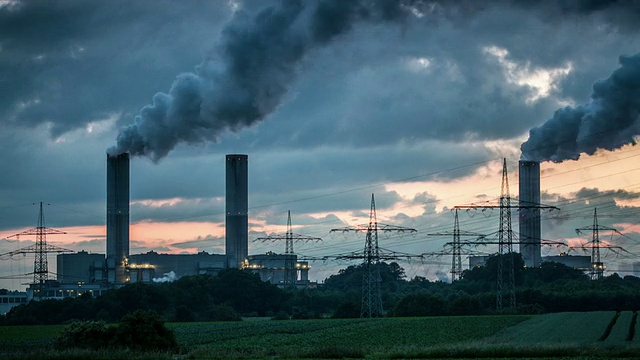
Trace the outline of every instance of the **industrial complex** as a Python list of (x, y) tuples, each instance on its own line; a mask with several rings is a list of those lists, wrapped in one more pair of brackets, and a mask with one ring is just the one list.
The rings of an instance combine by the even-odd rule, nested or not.
[[(203, 274), (214, 274), (226, 268), (243, 268), (250, 269), (259, 275), (263, 281), (267, 281), (282, 287), (306, 287), (310, 285), (308, 273), (309, 267), (308, 262), (298, 260), (296, 254), (280, 254), (272, 253), (248, 255), (248, 155), (232, 154), (226, 156), (226, 237), (224, 254), (210, 254), (204, 251), (196, 254), (163, 254), (152, 251), (140, 254), (130, 254), (129, 235), (130, 209), (130, 160), (127, 152), (119, 155), (107, 155), (107, 229), (106, 254), (89, 253), (84, 251), (72, 253), (62, 253), (57, 256), (57, 280), (46, 280), (44, 284), (33, 283), (27, 290), (26, 298), (55, 298), (76, 297), (87, 292), (97, 297), (111, 288), (133, 283), (144, 283), (169, 281), (185, 276)], [(293, 278), (286, 276), (291, 273), (295, 274)]]
[[(76, 297), (87, 292), (96, 297), (110, 289), (128, 284), (172, 281), (184, 276), (203, 274), (215, 274), (227, 268), (247, 269), (259, 275), (261, 279), (281, 287), (304, 288), (314, 285), (309, 280), (309, 263), (298, 259), (291, 242), (290, 213), (287, 236), (267, 239), (287, 239), (286, 253), (282, 254), (271, 252), (263, 254), (248, 254), (248, 156), (243, 154), (226, 154), (225, 254), (211, 254), (203, 251), (195, 254), (164, 254), (153, 251), (131, 255), (129, 234), (130, 216), (130, 158), (128, 152), (117, 155), (107, 154), (106, 254), (70, 251), (65, 249), (57, 249), (57, 280), (51, 280), (44, 276), (40, 281), (34, 280), (23, 296), (5, 295), (7, 304), (21, 303), (36, 298), (59, 298)], [(533, 161), (520, 160), (519, 165), (519, 199), (517, 205), (509, 206), (518, 209), (519, 239), (512, 241), (519, 244), (519, 251), (527, 267), (537, 267), (546, 261), (558, 262), (588, 272), (593, 272), (594, 261), (593, 256), (571, 256), (565, 255), (541, 257), (541, 246), (545, 245), (541, 237), (541, 208), (546, 208), (540, 204), (540, 163)], [(484, 264), (488, 256), (469, 256), (469, 268)], [(320, 238), (306, 238), (316, 240)]]

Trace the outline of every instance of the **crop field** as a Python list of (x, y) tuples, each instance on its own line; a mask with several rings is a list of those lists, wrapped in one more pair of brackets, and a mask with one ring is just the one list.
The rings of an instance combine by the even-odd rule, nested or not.
[[(587, 313), (562, 313), (531, 316), (475, 316), (443, 317), (276, 321), (272, 320), (204, 323), (169, 323), (169, 327), (175, 331), (181, 350), (179, 354), (130, 353), (125, 350), (110, 351), (68, 350), (55, 349), (54, 342), (63, 326), (22, 326), (0, 327), (0, 359), (65, 359), (70, 358), (115, 359), (119, 358), (138, 359), (207, 359), (350, 358), (447, 358), (452, 359), (475, 358), (599, 359), (610, 358), (638, 358), (640, 354), (640, 341), (635, 335), (633, 341), (627, 341), (630, 324), (638, 327), (631, 312), (591, 312)], [(607, 339), (601, 339), (604, 333), (608, 333)]]
[(354, 357), (362, 357), (366, 355), (385, 354), (465, 341), (477, 340), (491, 335), (504, 328), (519, 323), (529, 316), (502, 316), (498, 317), (480, 316), (470, 317), (447, 317), (313, 320), (249, 322), (235, 323), (172, 324), (180, 343), (192, 349), (196, 357), (216, 358), (218, 354), (233, 355), (250, 355), (261, 356), (276, 355), (296, 357), (321, 357), (331, 354), (350, 354)]

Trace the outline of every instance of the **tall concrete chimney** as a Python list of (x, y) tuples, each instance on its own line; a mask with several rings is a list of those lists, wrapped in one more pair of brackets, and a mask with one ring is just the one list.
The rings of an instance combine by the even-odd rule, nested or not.
[(520, 207), (519, 218), (520, 252), (523, 257), (526, 266), (531, 267), (538, 267), (541, 263), (541, 233), (540, 212), (540, 208), (526, 208), (540, 205), (540, 162), (521, 160), (519, 163), (519, 203)]
[(248, 255), (248, 155), (231, 154), (226, 156), (226, 234), (225, 249), (227, 261), (227, 267), (232, 268), (241, 268)]
[(120, 155), (107, 155), (107, 259), (107, 279), (110, 283), (117, 284), (123, 284), (127, 282), (127, 276), (125, 267), (125, 263), (129, 255), (129, 208), (130, 194), (129, 153), (124, 153)]

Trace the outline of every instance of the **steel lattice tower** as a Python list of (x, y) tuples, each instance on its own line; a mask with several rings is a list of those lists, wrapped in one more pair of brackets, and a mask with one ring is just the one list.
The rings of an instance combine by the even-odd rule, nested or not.
[(307, 242), (312, 241), (322, 241), (322, 238), (306, 236), (293, 233), (291, 217), (291, 210), (288, 211), (287, 229), (284, 236), (278, 235), (273, 235), (266, 237), (261, 237), (254, 240), (255, 241), (272, 241), (285, 240), (285, 286), (292, 287), (296, 285), (297, 276), (296, 261), (296, 256), (294, 252), (294, 241), (303, 241)]
[(377, 219), (374, 194), (372, 194), (369, 222), (365, 240), (364, 255), (364, 269), (362, 289), (362, 295), (361, 318), (383, 317), (383, 310), (381, 296), (380, 256), (378, 240), (377, 223)]
[(498, 239), (499, 244), (498, 259), (498, 268), (496, 289), (497, 291), (497, 309), (500, 310), (505, 306), (504, 298), (508, 297), (506, 307), (513, 309), (516, 305), (515, 292), (515, 281), (513, 251), (513, 234), (511, 224), (511, 209), (506, 159), (503, 160), (502, 181), (500, 203), (500, 219)]
[[(478, 239), (484, 239), (485, 235), (477, 233), (465, 231), (461, 231), (459, 223), (458, 208), (454, 208), (454, 228), (452, 232), (443, 232), (426, 234), (429, 236), (453, 236), (453, 241), (445, 244), (445, 246), (452, 250), (447, 250), (443, 252), (431, 253), (426, 253), (423, 255), (438, 256), (452, 254), (452, 266), (451, 271), (452, 277), (452, 281), (460, 280), (462, 275), (462, 264), (463, 244), (461, 240), (462, 236), (468, 236), (475, 237)], [(465, 246), (473, 243), (471, 242), (465, 241)]]
[[(383, 309), (381, 297), (381, 285), (380, 266), (381, 254), (378, 242), (378, 231), (403, 233), (404, 232), (416, 233), (416, 229), (402, 227), (390, 225), (378, 224), (377, 219), (374, 194), (372, 194), (369, 221), (368, 225), (364, 225), (339, 229), (331, 229), (330, 232), (362, 232), (366, 231), (365, 245), (363, 253), (353, 253), (336, 257), (342, 259), (363, 259), (363, 280), (361, 310), (361, 318), (370, 318), (383, 316)], [(415, 255), (393, 253), (389, 254), (384, 254), (384, 259), (393, 259), (414, 257), (423, 257), (420, 255)]]
[(603, 230), (610, 231), (622, 235), (617, 229), (601, 225), (598, 224), (597, 215), (597, 209), (594, 208), (594, 213), (593, 224), (594, 225), (576, 229), (576, 231), (579, 235), (584, 230), (588, 230), (592, 231), (592, 240), (581, 248), (585, 249), (590, 247), (592, 252), (591, 259), (592, 261), (590, 274), (592, 280), (599, 280), (603, 278), (604, 268), (604, 264), (601, 259), (600, 249), (603, 248), (614, 251), (616, 249), (628, 253), (626, 250), (618, 246), (614, 246), (609, 244), (602, 244), (600, 240), (600, 231)]
[(34, 265), (34, 279), (33, 283), (36, 291), (33, 296), (40, 299), (46, 295), (43, 292), (45, 284), (48, 279), (48, 261), (47, 257), (48, 253), (74, 252), (70, 250), (46, 244), (46, 235), (57, 234), (67, 234), (65, 232), (54, 229), (46, 228), (43, 210), (43, 202), (39, 203), (39, 214), (37, 227), (8, 237), (10, 238), (24, 236), (36, 236), (36, 244), (1, 255), (0, 256), (12, 256), (18, 254), (22, 254), (31, 253), (35, 254)]
[(452, 268), (451, 272), (452, 276), (452, 282), (460, 279), (462, 272), (462, 263), (461, 259), (462, 251), (459, 221), (458, 212), (455, 208), (455, 214), (453, 236), (453, 245)]

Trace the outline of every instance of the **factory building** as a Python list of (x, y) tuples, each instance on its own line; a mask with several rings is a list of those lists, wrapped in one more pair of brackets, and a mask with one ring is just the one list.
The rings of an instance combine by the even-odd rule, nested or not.
[[(298, 262), (295, 254), (269, 254), (248, 256), (248, 155), (232, 154), (226, 156), (226, 220), (225, 254), (210, 254), (204, 251), (196, 254), (163, 254), (152, 251), (141, 254), (129, 254), (129, 203), (130, 199), (129, 154), (107, 155), (107, 233), (106, 256), (102, 254), (91, 254), (84, 251), (71, 254), (61, 254), (57, 256), (58, 280), (47, 283), (47, 298), (77, 297), (89, 291), (94, 297), (115, 286), (141, 282), (145, 283), (171, 281), (184, 276), (204, 274), (216, 274), (224, 268), (248, 268), (258, 274), (262, 280), (278, 285), (284, 285), (286, 271), (295, 271), (296, 286), (301, 287), (309, 285), (308, 273), (309, 267), (308, 262)], [(287, 264), (293, 264), (294, 269), (287, 270)]]
[(153, 251), (142, 254), (137, 254), (130, 256), (127, 267), (129, 275), (129, 282), (151, 282), (151, 281), (169, 277), (179, 278), (185, 276), (204, 274), (209, 274), (214, 275), (226, 267), (226, 255), (212, 254), (203, 251), (196, 254), (163, 254)]
[[(277, 254), (269, 251), (265, 254), (248, 256), (245, 267), (250, 269), (259, 275), (262, 281), (268, 282), (283, 287), (287, 286), (287, 272), (291, 271), (296, 274), (292, 277), (295, 283), (291, 285), (300, 288), (308, 287), (310, 283), (308, 273), (310, 268), (308, 262), (304, 261), (298, 262), (296, 254)], [(288, 264), (293, 264), (292, 269), (287, 268)]]
[(520, 160), (519, 165), (519, 228), (520, 252), (527, 267), (539, 267), (542, 261), (541, 256), (541, 232), (540, 205), (540, 163), (533, 161), (526, 161)]
[(571, 255), (561, 254), (554, 256), (546, 256), (542, 258), (542, 262), (553, 262), (560, 263), (569, 267), (587, 272), (591, 272), (592, 263), (591, 256), (585, 255)]
[(10, 291), (3, 289), (0, 292), (0, 315), (5, 315), (12, 308), (21, 304), (24, 304), (28, 302), (27, 296), (27, 292), (15, 291)]
[[(541, 257), (541, 263), (548, 262), (553, 262), (560, 263), (569, 267), (587, 272), (591, 272), (591, 257), (586, 255), (580, 255), (576, 256), (572, 255), (560, 254), (562, 255), (548, 256)], [(491, 257), (487, 255), (483, 255), (479, 256), (469, 256), (469, 269), (480, 266), (485, 266), (487, 261)]]
[(58, 254), (57, 259), (57, 281), (61, 283), (102, 283), (105, 279), (105, 258), (104, 254), (89, 253), (85, 251), (81, 251), (77, 253)]

